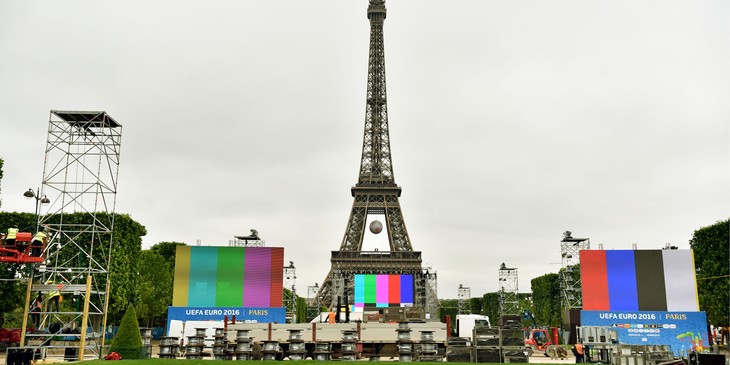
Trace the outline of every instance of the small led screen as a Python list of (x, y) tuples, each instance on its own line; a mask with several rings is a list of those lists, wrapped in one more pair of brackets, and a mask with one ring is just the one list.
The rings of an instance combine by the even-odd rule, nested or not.
[(408, 274), (398, 275), (394, 275), (356, 274), (354, 278), (354, 301), (355, 311), (374, 310), (378, 308), (393, 307), (412, 306), (414, 302), (414, 284), (413, 275)]

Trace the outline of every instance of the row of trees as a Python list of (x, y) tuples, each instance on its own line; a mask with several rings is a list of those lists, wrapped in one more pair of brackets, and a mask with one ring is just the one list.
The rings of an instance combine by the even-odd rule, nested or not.
[[(172, 295), (174, 280), (174, 268), (176, 247), (185, 244), (180, 242), (161, 242), (146, 250), (141, 248), (141, 238), (146, 232), (144, 227), (126, 214), (116, 215), (110, 277), (111, 284), (108, 313), (110, 325), (118, 323), (131, 303), (135, 305), (137, 317), (143, 325), (149, 327), (165, 325), (168, 306), (172, 305)], [(21, 322), (26, 290), (26, 281), (17, 279), (29, 273), (29, 268), (21, 264), (2, 264), (0, 268), (0, 292), (8, 295), (0, 296), (0, 326), (19, 327)], [(31, 231), (35, 228), (37, 217), (30, 213), (16, 213), (0, 212), (0, 227), (11, 227), (16, 226), (22, 231)], [(307, 309), (305, 299), (295, 295), (299, 323), (306, 320), (304, 315)], [(83, 214), (64, 215), (65, 222), (75, 222), (88, 218)], [(97, 251), (97, 255), (106, 255), (104, 248)], [(62, 306), (71, 306), (75, 304), (67, 300)]]
[[(142, 265), (139, 259), (141, 255), (141, 238), (146, 232), (145, 228), (126, 214), (118, 214), (114, 216), (115, 224), (114, 233), (111, 248), (111, 262), (110, 282), (111, 288), (109, 298), (108, 316), (111, 321), (118, 321), (124, 313), (129, 303), (134, 303), (137, 299), (139, 294), (137, 288), (139, 277), (138, 273)], [(14, 264), (6, 263), (0, 266), (0, 292), (7, 295), (0, 296), (0, 311), (3, 315), (1, 321), (8, 321), (15, 326), (20, 322), (25, 302), (26, 281), (19, 279), (30, 274), (30, 266), (23, 264)], [(22, 231), (32, 232), (35, 228), (38, 217), (30, 213), (0, 212), (0, 228), (17, 227)], [(64, 214), (64, 224), (88, 223), (92, 217), (83, 213)], [(61, 251), (58, 258), (59, 262), (68, 262), (80, 265), (84, 265), (77, 252), (69, 252)], [(93, 258), (99, 262), (105, 262), (108, 255), (108, 246), (100, 245), (93, 249)], [(76, 242), (91, 242), (90, 238), (81, 235)], [(101, 217), (97, 214), (97, 219), (110, 220), (110, 217)], [(68, 302), (64, 306), (74, 305)]]
[[(0, 264), (0, 293), (4, 293), (0, 297), (0, 313), (3, 313), (0, 317), (0, 327), (5, 327), (6, 321), (13, 325), (22, 315), (22, 311), (24, 304), (26, 284), (17, 280), (18, 273), (24, 270), (23, 265), (17, 264), (7, 263), (5, 264)], [(0, 213), (0, 227), (3, 228), (16, 226), (23, 230), (23, 227), (35, 227), (36, 218), (34, 214), (28, 213)], [(17, 313), (20, 308), (21, 314)]]
[[(138, 318), (146, 326), (161, 326), (165, 324), (167, 308), (172, 302), (175, 253), (176, 247), (185, 243), (177, 242), (161, 242), (146, 250), (141, 250), (141, 238), (145, 233), (144, 227), (127, 215), (121, 214), (116, 217), (114, 246), (112, 254), (112, 266), (109, 317), (110, 323), (118, 323), (130, 302), (136, 305)], [(706, 312), (710, 323), (718, 325), (728, 325), (728, 309), (730, 286), (728, 247), (730, 223), (726, 220), (695, 231), (690, 242), (695, 258), (700, 309)], [(549, 273), (531, 280), (532, 293), (519, 295), (520, 308), (531, 313), (537, 325), (556, 326), (561, 325), (560, 276), (556, 273)], [(13, 325), (18, 319), (24, 302), (25, 282), (12, 279), (25, 269), (20, 264), (7, 264), (0, 267), (0, 292), (11, 294), (0, 296), (0, 311), (4, 314), (0, 321), (10, 321)], [(470, 312), (488, 315), (493, 320), (499, 317), (499, 293), (493, 292), (469, 300)], [(0, 217), (0, 227), (18, 226), (23, 230), (35, 226), (36, 216), (30, 213), (13, 213), (1, 212)], [(458, 301), (454, 299), (440, 300), (439, 318), (449, 315), (453, 318), (458, 312)], [(306, 302), (304, 298), (295, 295), (299, 323), (305, 320)], [(532, 319), (525, 319), (525, 326), (532, 325)]]

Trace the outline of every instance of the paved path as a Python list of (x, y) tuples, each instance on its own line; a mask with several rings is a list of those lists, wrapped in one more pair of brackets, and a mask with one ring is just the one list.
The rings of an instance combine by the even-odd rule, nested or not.
[(528, 363), (543, 364), (575, 364), (575, 359), (572, 355), (567, 358), (562, 360), (554, 360), (541, 354), (536, 354), (528, 358)]

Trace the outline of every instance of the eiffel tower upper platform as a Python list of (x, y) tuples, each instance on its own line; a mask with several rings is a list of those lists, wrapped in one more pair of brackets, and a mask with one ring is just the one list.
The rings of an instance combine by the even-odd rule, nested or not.
[[(436, 318), (437, 301), (435, 289), (436, 275), (422, 268), (421, 252), (413, 250), (399, 202), (401, 188), (395, 184), (392, 164), (388, 121), (383, 29), (386, 13), (385, 0), (370, 0), (367, 13), (371, 29), (370, 38), (364, 135), (358, 182), (351, 190), (354, 201), (343, 239), (338, 251), (331, 251), (331, 269), (321, 287), (318, 296), (321, 305), (334, 309), (338, 303), (352, 303), (353, 275), (358, 274), (413, 274), (415, 287), (413, 308), (422, 313), (432, 312)], [(383, 233), (387, 235), (390, 251), (362, 251), (367, 222), (370, 215), (384, 217)]]

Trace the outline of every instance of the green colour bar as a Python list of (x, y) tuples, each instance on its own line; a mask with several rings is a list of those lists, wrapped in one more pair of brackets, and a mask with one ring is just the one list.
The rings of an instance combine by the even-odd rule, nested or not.
[(244, 265), (245, 251), (235, 247), (218, 247), (217, 276), (215, 306), (240, 306), (242, 302), (244, 283)]
[(376, 303), (377, 294), (377, 290), (376, 275), (368, 274), (364, 276), (364, 286), (365, 290), (364, 297), (364, 303)]

